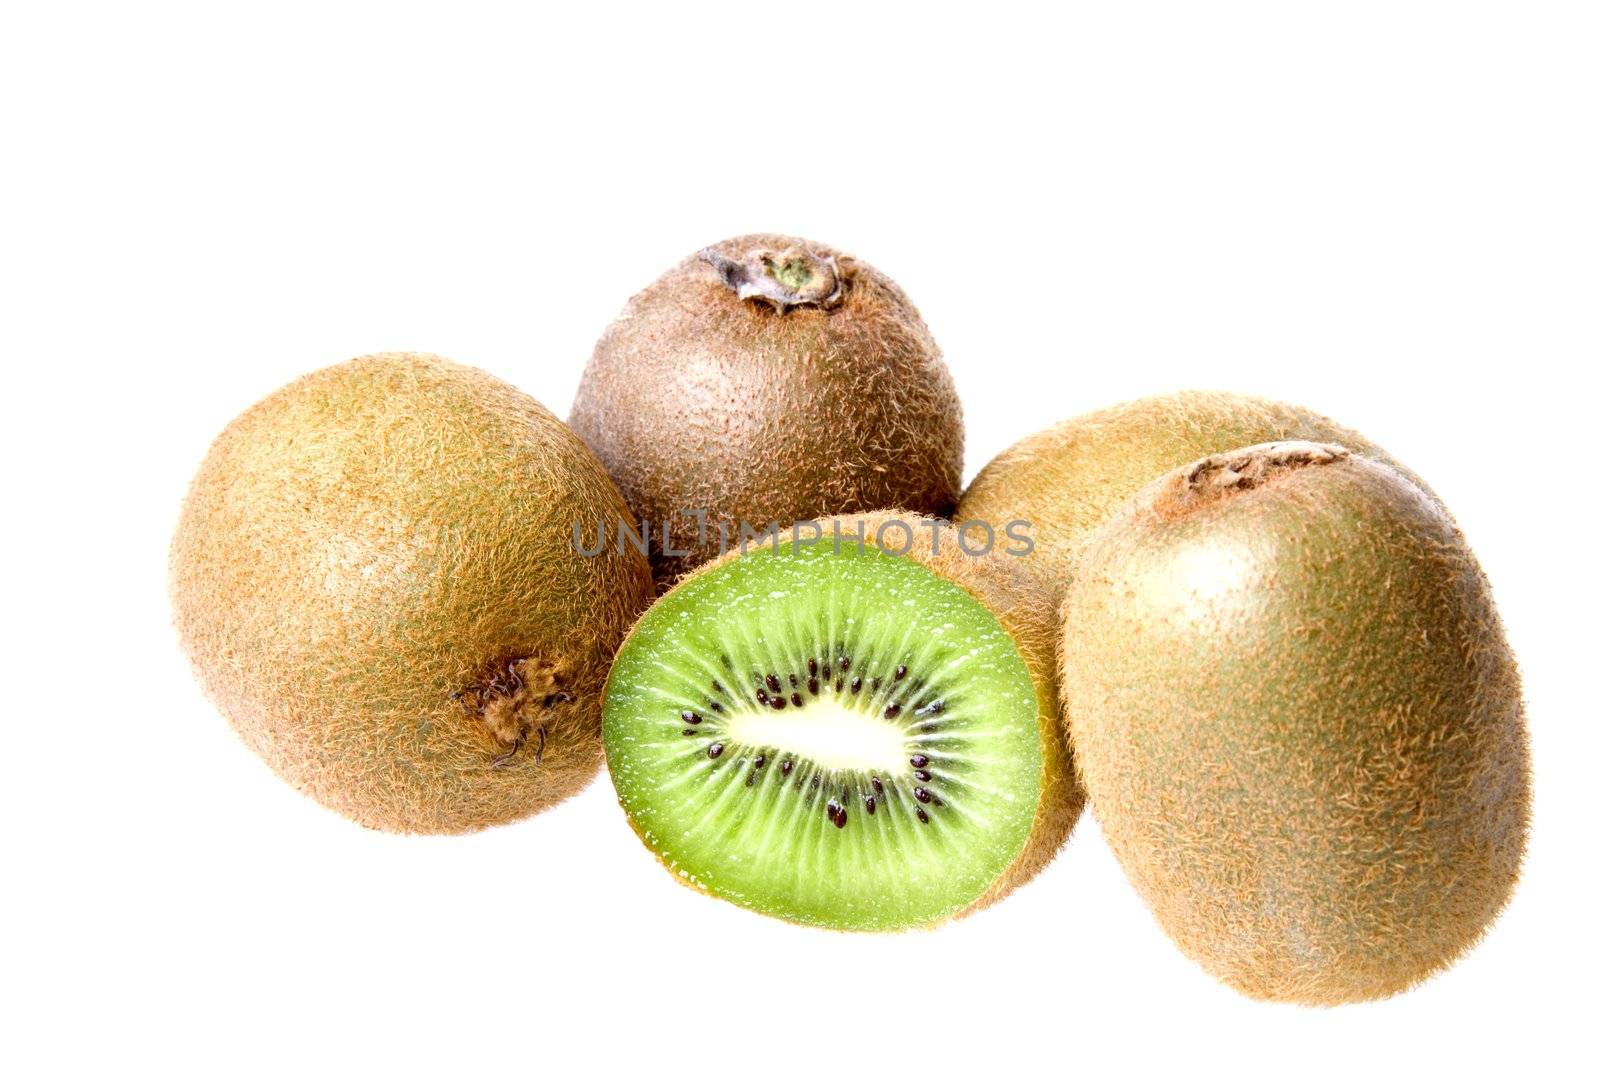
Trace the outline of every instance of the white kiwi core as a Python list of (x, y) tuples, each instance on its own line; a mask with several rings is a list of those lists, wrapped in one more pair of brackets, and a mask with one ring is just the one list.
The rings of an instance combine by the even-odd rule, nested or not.
[(807, 702), (803, 708), (770, 713), (747, 711), (729, 718), (727, 733), (734, 742), (756, 749), (787, 751), (839, 770), (877, 771), (898, 770), (906, 763), (906, 732), (896, 723), (865, 713), (858, 707), (847, 707), (832, 699), (821, 698)]

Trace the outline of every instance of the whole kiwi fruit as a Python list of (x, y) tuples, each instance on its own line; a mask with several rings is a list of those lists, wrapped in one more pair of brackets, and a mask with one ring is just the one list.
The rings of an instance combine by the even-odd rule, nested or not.
[(1097, 533), (1085, 550), (1065, 607), (1062, 656), (1073, 749), (1099, 822), (1130, 879), (1178, 946), (1218, 978), (1255, 998), (1330, 1004), (1392, 995), (1447, 965), (1476, 941), (1509, 897), (1518, 874), (1529, 816), (1529, 765), (1518, 673), (1483, 575), (1452, 520), (1429, 494), (1391, 468), (1330, 444), (1283, 441), (1208, 458), (1158, 478)]
[(905, 293), (873, 267), (820, 243), (760, 233), (724, 241), (687, 258), (633, 298), (600, 339), (585, 370), (568, 420), (612, 475), (638, 520), (648, 525), (652, 563), (661, 586), (739, 541), (742, 522), (757, 531), (831, 514), (889, 507), (948, 517), (960, 493), (964, 438), (960, 404), (938, 346)]
[(910, 513), (882, 512), (807, 522), (759, 544), (740, 547), (688, 574), (643, 615), (619, 652), (606, 686), (604, 732), (608, 768), (629, 821), (646, 845), (681, 881), (713, 895), (788, 921), (841, 929), (882, 930), (928, 925), (989, 905), (1037, 873), (1065, 840), (1084, 803), (1071, 766), (1056, 701), (1056, 614), (1049, 593), (998, 553), (975, 555), (961, 549), (954, 532)]
[(1022, 439), (986, 465), (969, 485), (956, 510), (958, 523), (982, 521), (998, 532), (1014, 521), (1029, 522), (1033, 549), (1017, 560), (1060, 595), (1065, 593), (1080, 546), (1099, 524), (1120, 508), (1134, 492), (1162, 473), (1213, 454), (1264, 442), (1299, 439), (1336, 442), (1364, 455), (1387, 460), (1385, 453), (1359, 434), (1305, 408), (1255, 397), (1215, 391), (1185, 391), (1124, 403), (1064, 421)]
[(246, 743), (283, 778), (329, 807), (367, 826), (394, 831), (437, 833), (468, 831), (526, 816), (571, 795), (591, 778), (599, 763), (600, 692), (611, 655), (651, 593), (647, 563), (640, 554), (607, 552), (589, 558), (574, 550), (574, 528), (631, 521), (625, 505), (590, 450), (543, 406), (487, 373), (421, 354), (386, 354), (353, 360), (304, 376), (255, 405), (232, 422), (210, 447), (183, 505), (169, 560), (177, 629), (202, 685)]

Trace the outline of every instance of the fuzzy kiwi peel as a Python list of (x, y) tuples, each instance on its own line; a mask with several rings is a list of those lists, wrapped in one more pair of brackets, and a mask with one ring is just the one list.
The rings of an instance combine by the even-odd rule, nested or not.
[(606, 686), (604, 732), (608, 766), (622, 806), (640, 839), (679, 880), (712, 895), (793, 922), (844, 929), (883, 930), (929, 925), (991, 904), (1041, 870), (1067, 837), (1084, 801), (1067, 756), (1055, 695), (1055, 613), (1047, 591), (997, 557), (965, 555), (947, 529), (938, 549), (923, 516), (885, 512), (839, 518), (846, 540), (835, 541), (831, 518), (708, 563), (687, 576), (643, 615), (618, 653)]
[(960, 493), (964, 438), (959, 398), (935, 341), (903, 290), (870, 265), (816, 242), (768, 233), (729, 239), (690, 256), (634, 297), (598, 341), (582, 378), (568, 421), (607, 467), (636, 517), (650, 526), (650, 554), (660, 587), (739, 541), (742, 522), (757, 532), (824, 515), (889, 507), (948, 517)]
[(234, 419), (213, 444), (188, 492), (171, 550), (171, 591), (179, 634), (203, 687), (248, 745), (281, 776), (322, 803), (367, 826), (393, 831), (437, 833), (468, 831), (526, 816), (574, 794), (598, 768), (600, 691), (612, 651), (651, 594), (648, 567), (636, 552), (584, 558), (572, 548), (573, 527), (632, 521), (622, 500), (584, 444), (537, 402), (481, 371), (424, 355), (390, 354), (357, 359), (304, 376)]
[(1369, 457), (1389, 461), (1385, 453), (1359, 434), (1305, 408), (1255, 397), (1215, 391), (1185, 391), (1123, 403), (1065, 421), (1022, 439), (986, 465), (970, 484), (957, 507), (956, 522), (983, 521), (997, 531), (1018, 520), (1029, 522), (1034, 549), (1018, 561), (1062, 597), (1084, 540), (1146, 483), (1169, 470), (1214, 454), (1259, 443), (1282, 440), (1331, 441)]
[(1178, 947), (1213, 974), (1251, 997), (1322, 1005), (1375, 998), (1402, 990), (1451, 962), (1475, 943), (1507, 899), (1517, 878), (1529, 818), (1529, 766), (1518, 674), (1482, 573), (1450, 518), (1430, 495), (1389, 467), (1330, 444), (1294, 442), (1263, 445), (1205, 459), (1157, 479), (1091, 539), (1066, 602), (1061, 652), (1073, 750), (1099, 822), (1130, 879)]

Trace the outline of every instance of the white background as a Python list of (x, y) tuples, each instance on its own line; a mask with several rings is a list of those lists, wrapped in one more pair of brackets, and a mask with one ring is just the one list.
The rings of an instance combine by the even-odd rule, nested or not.
[[(0, 1055), (9, 1061), (564, 1062), (603, 1055), (627, 1062), (1490, 1062), (1590, 1054), (1595, 938), (1594, 360), (1600, 347), (1597, 25), (1586, 4), (1120, 3), (1044, 8), (767, 4), (566, 12), (413, 5), (8, 5), (0, 19), (0, 328), (6, 467), (4, 894)], [(170, 632), (165, 552), (187, 479), (226, 420), (296, 374), (371, 350), (426, 349), (491, 369), (564, 414), (592, 342), (628, 295), (698, 246), (752, 229), (811, 235), (868, 259), (906, 287), (941, 341), (966, 406), (968, 476), (1019, 435), (1107, 403), (1185, 386), (1239, 389), (1303, 403), (1362, 430), (1424, 475), (1451, 506), (1490, 575), (1523, 668), (1536, 764), (1535, 830), (1520, 890), (1488, 939), (1455, 969), (1391, 1001), (1326, 1011), (1256, 1004), (1213, 982), (1166, 943), (1087, 819), (1047, 874), (992, 911), (930, 934), (847, 936), (785, 926), (679, 888), (632, 837), (603, 779), (565, 807), (522, 824), (460, 839), (408, 839), (359, 830), (278, 783), (202, 700)]]

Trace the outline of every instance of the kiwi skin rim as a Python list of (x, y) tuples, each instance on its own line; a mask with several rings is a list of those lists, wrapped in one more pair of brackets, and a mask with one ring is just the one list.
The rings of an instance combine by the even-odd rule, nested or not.
[[(1041, 791), (1031, 830), (1019, 854), (992, 884), (970, 904), (946, 918), (926, 925), (931, 928), (972, 914), (1000, 900), (1043, 870), (1064, 844), (1083, 809), (1086, 799), (1072, 765), (1057, 693), (1056, 652), (1059, 632), (1052, 593), (997, 551), (972, 557), (956, 547), (953, 530), (941, 534), (939, 552), (933, 551), (933, 531), (924, 524), (928, 517), (902, 511), (875, 511), (815, 520), (828, 537), (837, 518), (841, 530), (852, 535), (865, 523), (865, 544), (883, 547), (878, 534), (886, 522), (898, 521), (913, 531), (909, 546), (901, 552), (903, 527), (893, 526), (887, 543), (899, 555), (958, 585), (992, 612), (1016, 646), (1030, 674), (1035, 691), (1041, 749)], [(680, 584), (740, 558), (740, 548), (735, 548), (683, 575)], [(792, 528), (779, 534), (776, 545), (791, 544), (799, 535), (816, 536), (808, 524), (803, 531)], [(708, 896), (714, 896), (662, 863), (678, 882)], [(651, 843), (623, 808), (631, 827), (648, 849)], [(610, 677), (600, 701), (604, 708), (610, 695)], [(768, 551), (773, 543), (769, 538), (758, 550)]]

